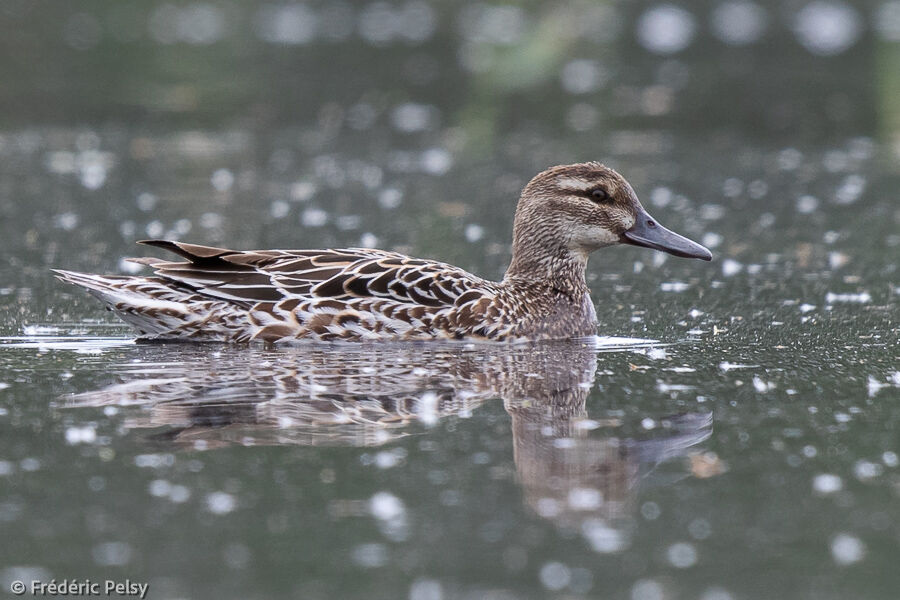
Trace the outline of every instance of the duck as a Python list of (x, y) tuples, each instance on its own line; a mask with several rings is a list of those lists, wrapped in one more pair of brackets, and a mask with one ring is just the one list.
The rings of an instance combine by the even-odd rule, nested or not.
[(198, 341), (283, 344), (294, 341), (445, 340), (514, 342), (595, 337), (598, 323), (585, 274), (589, 256), (598, 249), (624, 244), (650, 248), (680, 257), (712, 260), (709, 249), (660, 225), (643, 207), (629, 182), (613, 169), (596, 161), (550, 167), (531, 179), (521, 193), (514, 215), (512, 257), (502, 281), (488, 280), (449, 264), (378, 249), (356, 248), (309, 250), (234, 250), (167, 240), (145, 240), (138, 243), (170, 251), (184, 260), (145, 257), (128, 259), (154, 270), (149, 276), (109, 276), (54, 269), (57, 278), (85, 289), (139, 333), (139, 341)]

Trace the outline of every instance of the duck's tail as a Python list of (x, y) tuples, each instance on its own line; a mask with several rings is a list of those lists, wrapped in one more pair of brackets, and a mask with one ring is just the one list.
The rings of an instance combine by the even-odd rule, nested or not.
[(213, 339), (222, 339), (214, 326), (206, 330), (198, 325), (210, 318), (212, 312), (217, 312), (219, 301), (196, 302), (196, 295), (190, 290), (172, 288), (157, 277), (107, 276), (54, 269), (53, 273), (62, 281), (84, 288), (92, 295), (100, 300), (110, 310), (148, 339), (188, 338), (207, 337), (203, 332)]

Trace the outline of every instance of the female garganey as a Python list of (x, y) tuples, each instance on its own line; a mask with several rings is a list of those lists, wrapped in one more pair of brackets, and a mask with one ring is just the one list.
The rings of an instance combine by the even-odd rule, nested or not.
[(237, 251), (162, 240), (140, 242), (167, 249), (188, 260), (173, 262), (149, 257), (131, 260), (154, 268), (154, 277), (104, 276), (56, 270), (59, 279), (84, 287), (139, 332), (143, 339), (246, 342), (254, 340), (277, 342), (304, 339), (335, 340), (484, 339), (502, 341), (573, 338), (596, 335), (597, 320), (584, 275), (589, 254), (600, 248), (621, 243), (654, 248), (677, 256), (711, 260), (708, 249), (659, 225), (645, 211), (629, 183), (615, 171), (596, 162), (552, 167), (531, 179), (518, 200), (513, 233), (512, 260), (502, 281), (489, 281), (447, 264), (375, 249), (287, 250)]

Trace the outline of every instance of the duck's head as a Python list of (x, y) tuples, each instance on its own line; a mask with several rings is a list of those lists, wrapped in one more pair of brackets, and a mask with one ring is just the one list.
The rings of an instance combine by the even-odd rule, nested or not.
[(681, 257), (711, 260), (712, 256), (707, 248), (665, 228), (646, 212), (629, 183), (616, 171), (596, 162), (552, 167), (534, 177), (526, 186), (518, 203), (514, 236), (516, 245), (529, 246), (529, 236), (540, 236), (542, 245), (560, 247), (585, 258), (589, 253), (600, 248), (617, 244), (627, 244), (651, 248)]

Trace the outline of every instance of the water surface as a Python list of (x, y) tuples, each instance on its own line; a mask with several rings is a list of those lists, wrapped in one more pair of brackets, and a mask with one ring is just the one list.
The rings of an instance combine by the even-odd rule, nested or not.
[[(651, 2), (481, 3), (188, 3), (84, 1), (57, 5), (9, 2), (0, 7), (0, 244), (0, 536), (0, 580), (128, 579), (150, 583), (150, 598), (589, 598), (737, 600), (759, 598), (896, 599), (900, 548), (900, 376), (899, 27), (897, 2), (717, 2), (676, 6)], [(588, 275), (600, 322), (599, 339), (511, 347), (479, 344), (308, 344), (287, 348), (133, 343), (130, 332), (90, 297), (51, 278), (50, 267), (113, 273), (131, 268), (124, 257), (156, 253), (133, 241), (158, 236), (237, 248), (375, 246), (448, 261), (486, 277), (500, 278), (508, 260), (512, 213), (520, 186), (546, 165), (599, 159), (622, 171), (659, 222), (711, 247), (715, 262), (686, 261), (636, 248), (608, 248), (592, 257)]]

